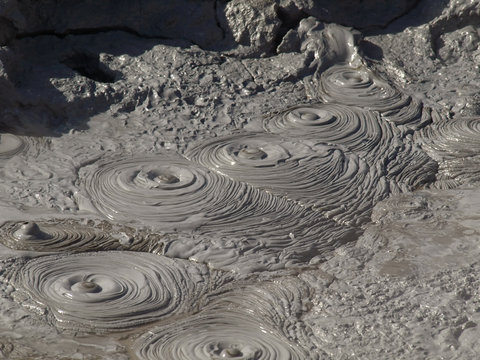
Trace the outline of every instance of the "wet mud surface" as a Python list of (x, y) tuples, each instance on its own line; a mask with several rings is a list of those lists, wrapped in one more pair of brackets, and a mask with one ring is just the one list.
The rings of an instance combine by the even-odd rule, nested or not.
[[(480, 5), (466, 1), (401, 1), (387, 8), (380, 1), (358, 2), (254, 1), (186, 1), (176, 3), (140, 1), (135, 5), (105, 3), (91, 17), (91, 4), (7, 1), (0, 9), (0, 290), (0, 359), (255, 359), (476, 359), (480, 354), (479, 337), (480, 305), (480, 194), (478, 51)], [(157, 25), (159, 17), (171, 20)]]

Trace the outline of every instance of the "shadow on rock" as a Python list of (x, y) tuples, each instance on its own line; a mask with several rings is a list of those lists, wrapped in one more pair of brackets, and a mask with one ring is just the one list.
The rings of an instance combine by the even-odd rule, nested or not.
[(143, 65), (137, 58), (159, 45), (177, 49), (188, 48), (192, 44), (185, 41), (176, 41), (153, 39), (144, 39), (128, 33), (116, 31), (90, 35), (58, 37), (54, 36), (34, 36), (16, 40), (11, 46), (0, 48), (0, 130), (18, 135), (33, 136), (59, 136), (72, 130), (84, 130), (88, 128), (88, 121), (92, 116), (109, 110), (116, 105), (115, 111), (129, 111), (148, 100), (150, 88), (146, 85), (143, 89), (138, 83), (126, 78), (125, 73), (130, 75)]

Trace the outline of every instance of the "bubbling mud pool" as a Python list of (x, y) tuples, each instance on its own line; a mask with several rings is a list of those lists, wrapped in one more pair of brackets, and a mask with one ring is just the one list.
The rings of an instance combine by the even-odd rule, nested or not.
[[(312, 210), (294, 202), (254, 188), (248, 184), (236, 181), (188, 161), (175, 154), (160, 153), (154, 156), (126, 159), (122, 157), (95, 166), (87, 178), (85, 188), (96, 208), (102, 213), (113, 220), (125, 220), (133, 219), (167, 231), (192, 232), (200, 235), (204, 239), (199, 245), (192, 240), (190, 244), (181, 244), (180, 248), (188, 251), (182, 255), (178, 250), (178, 242), (173, 242), (166, 250), (166, 255), (188, 257), (228, 271), (232, 266), (240, 270), (239, 262), (252, 263), (245, 266), (246, 272), (253, 268), (280, 268), (289, 263), (297, 263), (324, 253), (340, 242), (348, 242), (354, 238), (356, 230), (348, 226), (341, 226)], [(218, 240), (210, 245), (210, 238), (215, 236)]]
[(322, 215), (343, 223), (357, 224), (367, 220), (373, 204), (388, 196), (389, 189), (385, 179), (368, 166), (366, 162), (358, 156), (340, 148), (312, 141), (292, 141), (281, 137), (264, 134), (250, 134), (246, 133), (222, 138), (216, 138), (210, 142), (201, 144), (187, 152), (186, 156), (217, 172), (280, 196), (296, 201), (317, 211)]
[(423, 107), (420, 102), (405, 95), (395, 89), (382, 79), (378, 77), (367, 69), (362, 67), (357, 69), (353, 69), (348, 66), (333, 66), (326, 70), (316, 74), (320, 76), (317, 82), (320, 85), (315, 94), (322, 100), (328, 103), (337, 103), (355, 106), (359, 106), (372, 111), (377, 111), (386, 119), (398, 125), (407, 125), (421, 127), (431, 120), (428, 116), (422, 116), (422, 111)]
[[(258, 49), (247, 49), (248, 26), (231, 34), (246, 52), (204, 50), (187, 42), (143, 38), (119, 31), (51, 36), (20, 36), (14, 52), (34, 51), (37, 41), (53, 50), (48, 54), (38, 53), (38, 64), (25, 59), (11, 76), (17, 88), (38, 90), (39, 98), (22, 100), (22, 91), (10, 97), (14, 107), (4, 114), (11, 122), (0, 135), (0, 315), (6, 325), (0, 325), (0, 357), (12, 359), (40, 358), (117, 359), (212, 359), (262, 359), (435, 358), (445, 353), (452, 358), (475, 358), (478, 315), (478, 282), (472, 274), (478, 267), (478, 204), (475, 188), (480, 172), (478, 153), (478, 117), (455, 116), (391, 74), (396, 64), (369, 56), (360, 32), (310, 17), (277, 23), (273, 10), (264, 6), (272, 31), (286, 31), (276, 51), (257, 57)], [(36, 134), (29, 118), (35, 119), (44, 126)], [(130, 46), (128, 51), (118, 50), (117, 37)], [(55, 100), (41, 106), (43, 92)], [(223, 26), (234, 20), (218, 17), (217, 23)]]
[(295, 306), (302, 306), (309, 294), (305, 287), (296, 280), (287, 279), (276, 284), (266, 283), (264, 287), (243, 287), (239, 290), (230, 290), (219, 300), (215, 301), (197, 315), (190, 318), (186, 321), (156, 328), (143, 335), (135, 344), (136, 352), (140, 359), (164, 358), (189, 359), (306, 359), (312, 358), (306, 349), (302, 348), (288, 338), (292, 336), (307, 336), (301, 331), (297, 332), (290, 320)]
[(201, 298), (215, 284), (209, 282), (217, 276), (210, 276), (208, 269), (204, 266), (192, 264), (183, 260), (175, 260), (144, 253), (119, 252), (114, 255), (108, 252), (96, 252), (98, 253), (60, 256), (56, 255), (42, 257), (29, 261), (19, 269), (13, 281), (17, 288), (26, 292), (41, 306), (46, 306), (57, 327), (65, 329), (73, 329), (77, 331), (97, 332), (127, 329), (162, 318), (167, 318), (183, 311), (190, 311), (201, 304)]

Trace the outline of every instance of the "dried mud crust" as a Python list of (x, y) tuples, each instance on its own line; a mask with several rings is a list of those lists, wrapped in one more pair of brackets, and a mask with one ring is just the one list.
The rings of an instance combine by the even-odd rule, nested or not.
[[(333, 282), (327, 290), (321, 292), (314, 304), (313, 311), (304, 317), (304, 321), (312, 327), (316, 344), (333, 358), (364, 358), (381, 358), (387, 356), (393, 356), (398, 359), (425, 358), (437, 359), (443, 357), (473, 359), (479, 355), (475, 339), (478, 335), (479, 311), (480, 303), (478, 299), (479, 280), (476, 275), (480, 267), (478, 262), (458, 269), (442, 271), (423, 278), (376, 276), (362, 274), (343, 281)], [(360, 266), (364, 260), (357, 255), (351, 258), (347, 257), (338, 266), (343, 266), (353, 262)]]
[(310, 275), (300, 275), (303, 280), (311, 279), (310, 284), (318, 289), (312, 311), (302, 318), (314, 329), (316, 344), (332, 356), (383, 357), (393, 353), (395, 358), (424, 358), (431, 359), (444, 358), (475, 359), (480, 351), (474, 340), (478, 335), (478, 326), (480, 319), (478, 243), (477, 214), (470, 212), (480, 203), (474, 189), (443, 191), (425, 191), (395, 196), (378, 204), (373, 213), (374, 224), (369, 225), (358, 242), (339, 249), (331, 259), (319, 267), (332, 277), (326, 286)]
[[(388, 73), (391, 79), (400, 83), (408, 92), (420, 94), (427, 103), (443, 109), (447, 114), (462, 116), (475, 116), (480, 114), (480, 107), (478, 73), (480, 50), (478, 46), (480, 10), (478, 3), (466, 1), (439, 1), (425, 0), (420, 2), (418, 7), (411, 13), (411, 17), (400, 18), (383, 32), (367, 35), (365, 39), (381, 51), (375, 55), (371, 51), (372, 63), (378, 71)], [(369, 52), (365, 46), (365, 53)]]

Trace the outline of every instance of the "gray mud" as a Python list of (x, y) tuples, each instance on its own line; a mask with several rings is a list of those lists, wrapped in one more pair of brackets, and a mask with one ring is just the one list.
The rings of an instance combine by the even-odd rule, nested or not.
[(202, 1), (72, 2), (11, 0), (0, 6), (0, 359), (172, 359), (479, 359), (480, 285), (480, 195), (480, 119), (479, 74), (480, 5), (473, 1), (398, 1), (387, 6), (381, 1)]

